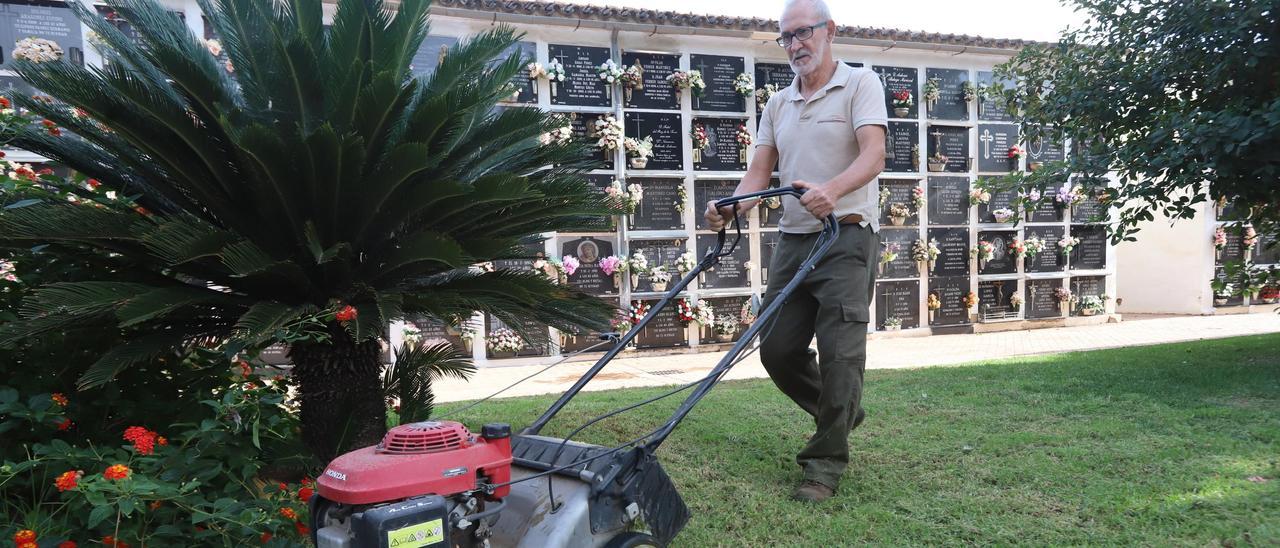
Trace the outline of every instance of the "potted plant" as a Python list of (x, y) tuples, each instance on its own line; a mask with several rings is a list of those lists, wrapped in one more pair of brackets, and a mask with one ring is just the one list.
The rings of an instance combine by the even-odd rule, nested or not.
[(653, 156), (653, 143), (652, 136), (647, 136), (643, 139), (638, 139), (629, 137), (624, 140), (623, 146), (629, 158), (630, 166), (636, 169), (644, 169), (647, 165), (648, 159)]
[(608, 59), (597, 68), (597, 74), (600, 80), (607, 85), (611, 85), (619, 81), (623, 74), (623, 70), (611, 59)]
[(1025, 250), (1025, 256), (1027, 260), (1033, 260), (1039, 253), (1043, 252), (1046, 247), (1046, 243), (1043, 239), (1033, 236), (1028, 238), (1023, 242)]
[(1014, 145), (1009, 147), (1007, 153), (1007, 157), (1009, 160), (1011, 169), (1016, 169), (1019, 160), (1025, 156), (1025, 152), (1021, 147)]
[(880, 255), (880, 260), (878, 266), (879, 275), (883, 275), (885, 265), (894, 261), (897, 257), (900, 249), (898, 244), (894, 242), (883, 242), (884, 249)]
[(969, 198), (969, 202), (971, 206), (982, 204), (988, 204), (992, 197), (988, 190), (981, 188), (975, 188), (970, 191)]
[(1056, 287), (1053, 291), (1054, 300), (1058, 302), (1062, 312), (1065, 315), (1069, 315), (1070, 305), (1075, 298), (1071, 291), (1064, 287)]
[(693, 251), (686, 251), (677, 258), (675, 262), (675, 268), (682, 278), (683, 277), (696, 268), (697, 264)]
[(936, 311), (940, 309), (941, 305), (941, 301), (937, 293), (933, 292), (928, 294), (927, 303), (928, 314), (930, 323), (935, 322)]
[(735, 91), (744, 98), (752, 95), (755, 91), (754, 84), (752, 77), (745, 73), (739, 73), (735, 78), (733, 83)]
[(1267, 304), (1275, 304), (1280, 301), (1280, 286), (1275, 286), (1273, 285), (1264, 287), (1259, 293), (1259, 297), (1262, 303)]
[(1080, 314), (1084, 316), (1091, 316), (1103, 313), (1105, 309), (1105, 304), (1102, 297), (1090, 295), (1080, 298)]
[(643, 89), (643, 77), (644, 71), (638, 59), (633, 64), (625, 69), (619, 78), (619, 80), (624, 91), (624, 101), (630, 103), (632, 96), (632, 91), (635, 90)]
[(928, 158), (928, 170), (931, 172), (941, 172), (945, 171), (949, 158), (940, 152), (937, 152)]
[(1058, 211), (1060, 215), (1069, 215), (1069, 207), (1083, 201), (1085, 197), (1083, 190), (1079, 185), (1072, 185), (1065, 183), (1054, 192), (1054, 206)]
[(772, 97), (778, 93), (778, 87), (774, 84), (766, 84), (763, 88), (757, 89), (755, 93), (757, 111), (762, 111)]
[(613, 319), (611, 319), (610, 323), (612, 330), (620, 335), (624, 335), (632, 329), (634, 325), (631, 320), (630, 314), (621, 310), (619, 310)]
[(897, 118), (906, 118), (909, 114), (910, 108), (913, 104), (913, 99), (911, 91), (906, 89), (893, 92), (893, 101), (894, 113)]
[(557, 92), (557, 84), (566, 81), (566, 69), (558, 59), (552, 58), (549, 62), (545, 69), (546, 75), (550, 83), (550, 90), (554, 96)]
[(613, 284), (615, 289), (621, 289), (622, 276), (626, 273), (628, 266), (628, 261), (617, 256), (611, 255), (604, 258), (599, 261), (599, 266), (606, 276), (612, 276)]
[(739, 158), (739, 162), (745, 164), (747, 160), (748, 151), (753, 141), (753, 139), (745, 124), (739, 124), (735, 133), (735, 139), (738, 145)]
[(978, 99), (978, 88), (970, 81), (967, 80), (962, 83), (962, 90), (963, 100), (967, 103), (973, 102)]
[(1230, 298), (1235, 292), (1234, 284), (1220, 280), (1215, 279), (1211, 284), (1213, 289), (1213, 301), (1215, 306), (1225, 306)]
[(623, 125), (611, 114), (605, 114), (598, 117), (593, 124), (593, 137), (597, 138), (596, 146), (602, 153), (605, 160), (610, 160), (613, 156), (614, 152), (622, 148), (624, 142)]
[(517, 333), (509, 328), (501, 327), (494, 330), (485, 337), (486, 346), (492, 358), (497, 358), (514, 357), (524, 346), (524, 341)]
[(916, 212), (924, 211), (927, 205), (927, 201), (924, 188), (918, 185), (912, 188), (912, 204)]
[(905, 204), (899, 203), (894, 203), (889, 208), (888, 215), (893, 226), (902, 226), (911, 214), (910, 209)]
[(936, 78), (928, 78), (924, 86), (923, 97), (927, 103), (927, 107), (931, 110), (935, 107), (936, 103), (940, 97), (940, 81)]
[(1080, 239), (1069, 235), (1066, 235), (1058, 240), (1057, 244), (1059, 252), (1063, 255), (1069, 255), (1072, 250), (1080, 243)]
[(1026, 256), (1026, 247), (1024, 241), (1014, 237), (1007, 246), (1009, 253), (1013, 256), (1015, 261), (1019, 261)]
[(691, 125), (690, 135), (692, 143), (693, 153), (693, 163), (701, 163), (701, 152), (709, 146), (709, 138), (703, 124), (699, 122), (696, 122)]
[(731, 342), (739, 330), (739, 323), (738, 318), (728, 315), (715, 316), (713, 330), (717, 341), (722, 343)]
[(966, 309), (966, 310), (972, 314), (971, 310), (978, 306), (979, 302), (979, 299), (976, 293), (972, 291), (970, 291), (962, 298), (962, 302)]
[(606, 196), (610, 205), (628, 217), (629, 222), (643, 199), (643, 188), (637, 183), (631, 183), (624, 188), (622, 182), (615, 179), (606, 190)]
[(706, 300), (699, 299), (695, 308), (694, 320), (701, 328), (714, 329), (715, 317), (713, 308)]
[(978, 271), (985, 269), (986, 262), (992, 258), (994, 254), (994, 245), (991, 243), (981, 239), (971, 250), (970, 255), (978, 260)]
[(1012, 209), (1006, 208), (997, 208), (991, 212), (994, 218), (997, 223), (1005, 223), (1016, 220), (1016, 214)]
[(1012, 310), (1016, 312), (1019, 311), (1021, 306), (1023, 302), (1023, 298), (1018, 294), (1012, 294), (1009, 299), (1009, 303)]
[(890, 316), (885, 319), (883, 326), (886, 331), (897, 331), (901, 329), (902, 320), (896, 317)]
[(940, 250), (937, 244), (937, 241), (932, 239), (927, 242), (921, 239), (918, 239), (913, 242), (911, 251), (912, 259), (916, 261), (921, 269), (923, 276), (933, 269), (937, 258), (940, 254)]
[(697, 70), (683, 71), (677, 70), (667, 76), (666, 80), (671, 83), (677, 94), (682, 90), (689, 89), (694, 97), (700, 97), (705, 89), (706, 85), (703, 79), (701, 72)]
[(649, 270), (648, 275), (653, 291), (658, 292), (666, 291), (668, 284), (672, 277), (666, 266), (655, 266)]
[(641, 276), (648, 273), (650, 268), (646, 255), (641, 251), (634, 251), (627, 262), (627, 270), (630, 274), (630, 280), (633, 292), (638, 288)]

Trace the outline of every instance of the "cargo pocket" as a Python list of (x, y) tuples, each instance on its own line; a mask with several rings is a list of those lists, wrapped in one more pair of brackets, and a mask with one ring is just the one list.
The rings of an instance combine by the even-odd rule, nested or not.
[(870, 319), (868, 306), (856, 303), (852, 304), (841, 304), (842, 321), (846, 322), (869, 323)]

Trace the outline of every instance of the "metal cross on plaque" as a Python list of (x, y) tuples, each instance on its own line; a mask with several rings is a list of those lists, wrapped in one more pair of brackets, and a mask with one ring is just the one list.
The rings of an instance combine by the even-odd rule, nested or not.
[(983, 144), (983, 159), (990, 159), (990, 147), (991, 143), (994, 139), (990, 132), (990, 129), (984, 129), (982, 135), (978, 138)]

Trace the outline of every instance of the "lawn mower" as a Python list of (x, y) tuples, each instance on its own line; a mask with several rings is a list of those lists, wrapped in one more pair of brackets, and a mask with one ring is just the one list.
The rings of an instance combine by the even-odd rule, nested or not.
[[(743, 219), (735, 214), (736, 237), (725, 252), (726, 230), (721, 228), (715, 246), (627, 334), (604, 334), (613, 346), (545, 412), (517, 435), (504, 423), (485, 424), (477, 435), (458, 422), (435, 420), (401, 425), (390, 429), (379, 444), (350, 452), (334, 459), (319, 478), (317, 493), (310, 501), (311, 540), (320, 548), (516, 547), (539, 548), (553, 547), (616, 548), (666, 545), (684, 527), (691, 514), (655, 456), (655, 450), (732, 366), (837, 239), (840, 225), (829, 215), (813, 251), (775, 300), (768, 304), (711, 372), (700, 380), (590, 420), (564, 438), (544, 437), (538, 433), (696, 277), (731, 253), (741, 240)], [(665, 423), (643, 436), (612, 448), (573, 441), (573, 436), (597, 422), (688, 389), (693, 389)], [(733, 206), (743, 201), (782, 195), (802, 196), (803, 190), (787, 186), (718, 200), (717, 208)]]

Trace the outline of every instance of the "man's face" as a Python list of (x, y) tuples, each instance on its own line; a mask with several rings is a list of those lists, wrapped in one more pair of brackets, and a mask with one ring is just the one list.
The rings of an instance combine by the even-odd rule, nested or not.
[[(830, 37), (827, 26), (823, 24), (813, 29), (813, 35), (804, 41), (793, 37), (791, 44), (786, 48), (791, 68), (797, 75), (804, 77), (816, 71), (822, 60), (830, 56), (829, 41)], [(809, 26), (824, 22), (819, 20), (808, 5), (802, 4), (795, 4), (783, 14), (780, 24), (782, 31), (790, 33), (795, 33)]]

